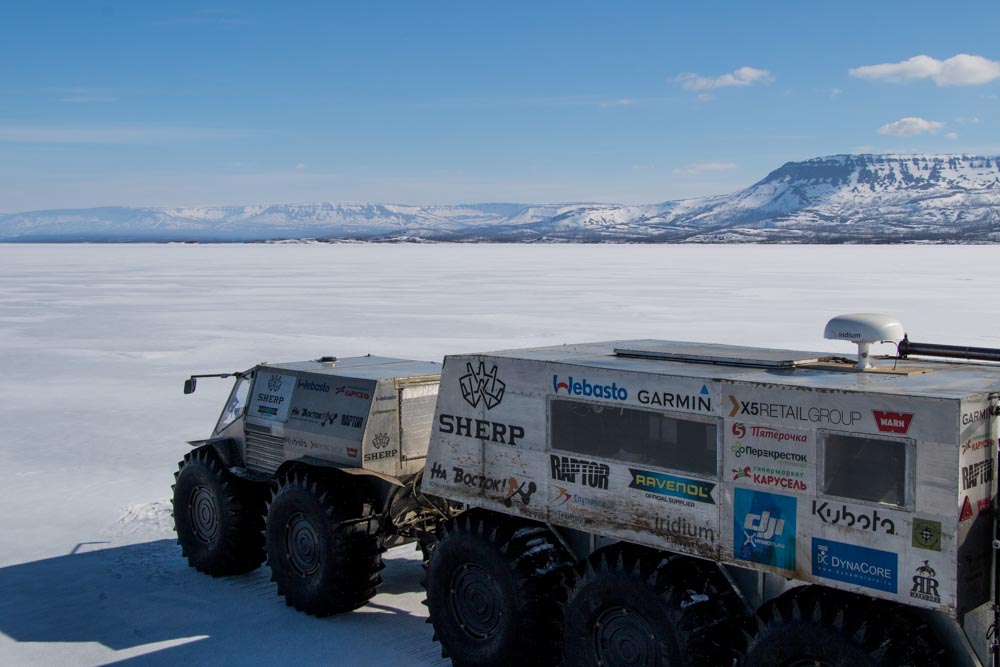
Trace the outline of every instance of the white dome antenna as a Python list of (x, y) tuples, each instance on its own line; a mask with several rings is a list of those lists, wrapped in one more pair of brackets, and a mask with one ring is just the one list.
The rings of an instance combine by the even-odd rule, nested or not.
[(885, 315), (865, 313), (855, 313), (837, 316), (828, 321), (825, 328), (824, 338), (834, 340), (841, 340), (855, 343), (858, 347), (857, 369), (862, 370), (872, 367), (869, 361), (869, 348), (872, 343), (887, 342), (898, 343), (905, 335), (903, 327), (897, 318)]

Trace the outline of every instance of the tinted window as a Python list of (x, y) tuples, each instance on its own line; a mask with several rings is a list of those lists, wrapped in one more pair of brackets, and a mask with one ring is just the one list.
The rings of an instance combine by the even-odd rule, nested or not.
[(246, 407), (250, 382), (250, 377), (245, 375), (239, 378), (236, 382), (214, 432), (219, 433), (243, 415)]
[(847, 498), (905, 506), (907, 499), (907, 442), (833, 434), (826, 434), (824, 438), (824, 493)]
[(649, 411), (555, 399), (551, 404), (551, 448), (624, 462), (672, 469), (711, 476), (717, 475), (717, 428), (715, 424), (680, 419)]

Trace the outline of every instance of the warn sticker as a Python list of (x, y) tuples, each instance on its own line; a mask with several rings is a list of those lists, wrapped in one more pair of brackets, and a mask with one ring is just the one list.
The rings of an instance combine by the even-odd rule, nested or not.
[(909, 430), (913, 415), (912, 413), (904, 413), (888, 411), (873, 410), (873, 415), (877, 426), (880, 432), (900, 434), (906, 434)]

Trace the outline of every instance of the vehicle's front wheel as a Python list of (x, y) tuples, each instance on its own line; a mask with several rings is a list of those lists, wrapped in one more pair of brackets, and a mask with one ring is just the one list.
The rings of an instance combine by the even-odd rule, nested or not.
[(381, 579), (378, 573), (383, 567), (381, 555), (383, 551), (377, 520), (369, 505), (346, 488), (337, 494), (326, 481), (303, 473), (284, 478), (272, 498), (267, 514), (266, 539), (269, 565), (280, 596), (284, 596), (287, 604), (308, 614), (323, 616), (350, 611), (361, 607), (372, 598)]
[(212, 450), (203, 449), (189, 452), (180, 463), (173, 488), (173, 514), (178, 541), (191, 566), (213, 576), (240, 574), (256, 569), (264, 560), (263, 518), (265, 489), (236, 477), (229, 472)]
[(559, 617), (556, 594), (563, 575), (570, 567), (568, 557), (544, 526), (523, 525), (487, 512), (470, 511), (445, 526), (444, 535), (430, 554), (425, 585), (430, 619), (445, 656), (450, 656), (455, 666), (497, 667), (513, 665), (552, 665), (558, 663)]

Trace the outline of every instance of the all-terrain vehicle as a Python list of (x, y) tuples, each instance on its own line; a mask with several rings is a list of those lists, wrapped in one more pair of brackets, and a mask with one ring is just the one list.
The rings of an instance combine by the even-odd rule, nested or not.
[[(447, 522), (427, 565), (427, 602), (436, 637), (457, 665), (562, 665), (566, 667), (696, 665), (972, 665), (997, 658), (996, 486), (1000, 369), (997, 364), (924, 358), (1000, 361), (1000, 351), (910, 342), (898, 322), (881, 316), (851, 315), (829, 321), (826, 337), (858, 343), (858, 356), (653, 340), (616, 341), (445, 357), (422, 490), (468, 508)], [(895, 355), (870, 357), (871, 342), (897, 342)]]
[(254, 569), (267, 559), (279, 592), (290, 606), (311, 614), (325, 615), (352, 610), (365, 604), (376, 593), (385, 547), (408, 541), (431, 544), (434, 530), (448, 510), (420, 494), (419, 487), (438, 389), (440, 364), (368, 356), (336, 360), (333, 356), (306, 362), (258, 365), (244, 372), (192, 376), (185, 384), (185, 393), (194, 392), (198, 377), (236, 377), (236, 381), (211, 437), (189, 443), (195, 448), (180, 461), (173, 489), (174, 518), (178, 541), (191, 566), (214, 576), (243, 573)]

